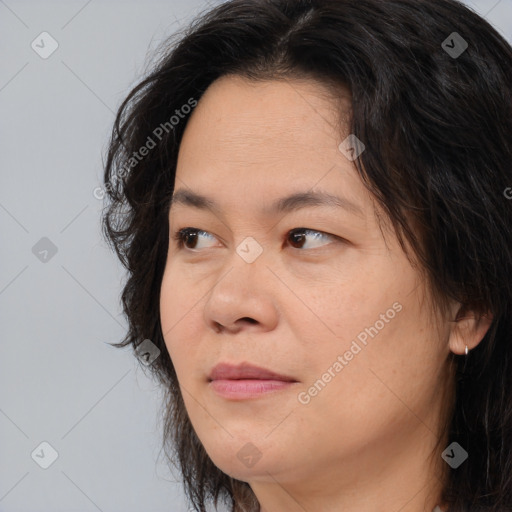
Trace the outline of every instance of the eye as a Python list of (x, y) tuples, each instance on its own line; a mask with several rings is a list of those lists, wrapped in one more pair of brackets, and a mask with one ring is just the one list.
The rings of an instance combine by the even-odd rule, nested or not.
[[(317, 243), (323, 239), (328, 240), (338, 239), (340, 238), (320, 231), (303, 228), (296, 228), (288, 232), (289, 239), (293, 241), (291, 243), (294, 248), (307, 249), (312, 249), (322, 245)], [(309, 237), (313, 240), (313, 247), (304, 247), (305, 240), (307, 246), (307, 239), (308, 235), (313, 235)], [(298, 244), (300, 247), (294, 247), (296, 246), (292, 244)]]
[[(205, 231), (194, 228), (184, 228), (179, 230), (174, 233), (173, 237), (177, 242), (179, 250), (184, 248), (188, 249), (197, 249), (198, 236), (205, 236), (213, 239), (214, 237)], [(188, 247), (188, 243), (192, 245), (192, 247)]]
[[(287, 239), (290, 240), (290, 245), (296, 249), (313, 249), (322, 245), (319, 241), (324, 240), (335, 240), (333, 239), (343, 240), (339, 237), (319, 231), (306, 228), (296, 228), (287, 232)], [(177, 241), (179, 249), (186, 249), (193, 250), (202, 249), (197, 247), (198, 238), (202, 236), (214, 240), (214, 236), (205, 231), (190, 227), (177, 230), (172, 237)], [(313, 246), (305, 247), (309, 235)]]

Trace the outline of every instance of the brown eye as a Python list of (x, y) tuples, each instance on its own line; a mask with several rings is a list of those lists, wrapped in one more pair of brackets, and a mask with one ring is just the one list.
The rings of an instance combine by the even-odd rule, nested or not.
[[(196, 246), (197, 242), (197, 232), (192, 230), (183, 230), (181, 239), (184, 246), (188, 248), (193, 248)], [(191, 244), (191, 246), (188, 245)]]
[[(327, 240), (335, 238), (334, 235), (330, 235), (322, 232), (305, 228), (297, 228), (290, 231), (288, 235), (288, 239), (290, 240), (290, 244), (295, 248), (300, 249), (304, 249), (304, 244), (308, 242), (308, 237), (313, 240), (325, 239)], [(306, 247), (306, 249), (311, 249), (316, 247)], [(318, 244), (321, 245), (328, 245), (326, 244)]]
[(208, 238), (213, 238), (210, 234), (202, 230), (194, 228), (184, 228), (177, 231), (174, 235), (174, 239), (177, 241), (179, 250), (183, 248), (192, 250), (196, 249), (198, 242), (199, 236), (204, 236)]
[(289, 238), (291, 242), (291, 245), (295, 247), (296, 248), (301, 248), (305, 238), (304, 231), (306, 230), (298, 230), (294, 231), (289, 232)]

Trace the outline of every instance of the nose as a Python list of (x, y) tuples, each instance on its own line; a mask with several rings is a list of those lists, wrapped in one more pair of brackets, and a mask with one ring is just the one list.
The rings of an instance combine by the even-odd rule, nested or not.
[(276, 305), (276, 288), (279, 282), (268, 268), (264, 259), (260, 257), (256, 261), (249, 263), (240, 258), (238, 254), (233, 254), (232, 266), (217, 279), (208, 296), (204, 309), (204, 319), (207, 325), (217, 333), (226, 332), (234, 334), (243, 330), (264, 332), (275, 328), (278, 321), (278, 309)]

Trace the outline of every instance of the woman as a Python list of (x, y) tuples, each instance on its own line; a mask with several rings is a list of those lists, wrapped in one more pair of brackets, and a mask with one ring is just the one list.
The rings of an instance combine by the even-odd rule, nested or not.
[(103, 220), (105, 234), (129, 272), (122, 297), (130, 329), (120, 346), (132, 345), (144, 358), (166, 391), (164, 442), (170, 461), (177, 460), (194, 510), (203, 511), (210, 502), (227, 501), (233, 511), (503, 512), (512, 510), (512, 209), (506, 193), (512, 185), (512, 48), (485, 20), (453, 0), (232, 0), (204, 14), (165, 48), (159, 64), (130, 94), (118, 111), (103, 178), (110, 202)]

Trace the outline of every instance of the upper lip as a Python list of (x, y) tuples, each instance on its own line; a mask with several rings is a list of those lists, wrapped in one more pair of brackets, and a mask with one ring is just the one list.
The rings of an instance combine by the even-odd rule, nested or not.
[(295, 379), (289, 376), (279, 374), (270, 370), (247, 363), (243, 363), (236, 365), (225, 363), (219, 363), (213, 368), (208, 377), (210, 381), (217, 380), (231, 380), (250, 379), (273, 380), (297, 382)]

